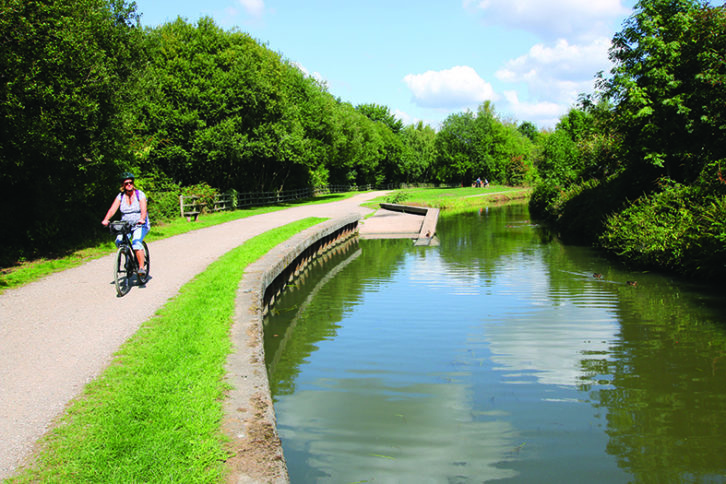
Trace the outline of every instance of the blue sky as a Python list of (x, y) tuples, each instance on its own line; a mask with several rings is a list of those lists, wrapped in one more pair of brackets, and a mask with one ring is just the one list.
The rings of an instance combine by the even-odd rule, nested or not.
[(289, 0), (135, 0), (144, 26), (155, 26), (181, 17), (193, 23), (203, 16), (211, 16), (221, 28), (243, 31), (296, 64), (306, 73), (325, 82), (331, 94), (353, 104), (375, 103), (384, 105), (406, 123), (421, 121), (436, 127), (451, 113), (474, 110), (485, 100), (491, 100), (502, 118), (514, 121), (531, 121), (541, 127), (552, 128), (582, 92), (591, 92), (595, 73), (611, 69), (607, 53), (613, 34), (621, 30), (623, 22), (632, 12), (634, 0), (309, 0), (305, 2)]

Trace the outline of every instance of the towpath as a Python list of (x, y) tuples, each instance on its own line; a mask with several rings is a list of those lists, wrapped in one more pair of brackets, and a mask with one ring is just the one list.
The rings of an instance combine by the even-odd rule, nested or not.
[(0, 480), (9, 477), (31, 453), (35, 443), (50, 427), (55, 417), (62, 413), (68, 402), (78, 395), (86, 384), (98, 376), (110, 362), (114, 353), (148, 319), (171, 298), (175, 296), (183, 285), (219, 257), (251, 238), (272, 229), (300, 219), (312, 216), (333, 218), (353, 213), (367, 214), (372, 211), (359, 204), (382, 195), (387, 192), (370, 192), (357, 195), (347, 200), (325, 204), (295, 207), (267, 214), (250, 217), (150, 243), (151, 265), (151, 279), (145, 288), (135, 287), (124, 298), (117, 298), (112, 279), (112, 254), (0, 295)]

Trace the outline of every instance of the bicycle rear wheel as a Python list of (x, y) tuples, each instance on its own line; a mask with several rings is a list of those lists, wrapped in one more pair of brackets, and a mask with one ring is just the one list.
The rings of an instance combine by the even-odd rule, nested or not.
[(131, 259), (133, 256), (132, 252), (126, 247), (122, 247), (118, 249), (114, 267), (114, 276), (115, 284), (118, 296), (121, 297), (128, 293), (131, 287), (131, 277), (133, 269), (133, 260)]
[(143, 248), (144, 252), (145, 262), (145, 269), (146, 271), (144, 276), (138, 275), (139, 283), (144, 284), (148, 281), (150, 273), (150, 255), (148, 247), (146, 242), (142, 241)]

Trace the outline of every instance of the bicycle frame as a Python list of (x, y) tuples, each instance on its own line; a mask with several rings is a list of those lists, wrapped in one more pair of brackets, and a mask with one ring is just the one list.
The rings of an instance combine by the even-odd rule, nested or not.
[(131, 277), (135, 275), (137, 280), (142, 286), (146, 284), (149, 276), (150, 260), (148, 247), (146, 243), (142, 242), (145, 258), (146, 271), (143, 275), (139, 274), (139, 266), (137, 258), (132, 246), (130, 235), (134, 227), (130, 224), (126, 222), (113, 222), (109, 226), (111, 233), (117, 235), (121, 235), (122, 239), (118, 245), (118, 249), (114, 263), (114, 280), (118, 296), (121, 297), (128, 293), (131, 287)]

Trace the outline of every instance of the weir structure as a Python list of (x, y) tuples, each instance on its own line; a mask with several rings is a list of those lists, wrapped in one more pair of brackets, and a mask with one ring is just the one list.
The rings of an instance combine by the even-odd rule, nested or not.
[[(381, 204), (382, 210), (399, 214), (415, 214), (419, 219), (404, 233), (397, 232), (396, 227), (401, 226), (401, 219), (384, 212), (380, 217), (390, 217), (381, 224), (369, 224), (377, 228), (364, 235), (359, 214), (354, 214), (341, 218), (324, 222), (302, 232), (276, 247), (256, 262), (248, 266), (238, 289), (234, 322), (231, 331), (233, 350), (227, 361), (226, 378), (231, 388), (224, 403), (225, 411), (224, 432), (229, 437), (228, 482), (243, 483), (289, 483), (289, 478), (278, 432), (265, 362), (263, 319), (287, 285), (301, 275), (310, 264), (325, 257), (327, 252), (359, 235), (369, 238), (411, 238), (416, 245), (438, 245), (435, 233), (439, 209), (388, 204)], [(389, 229), (381, 229), (381, 225), (387, 225)]]

